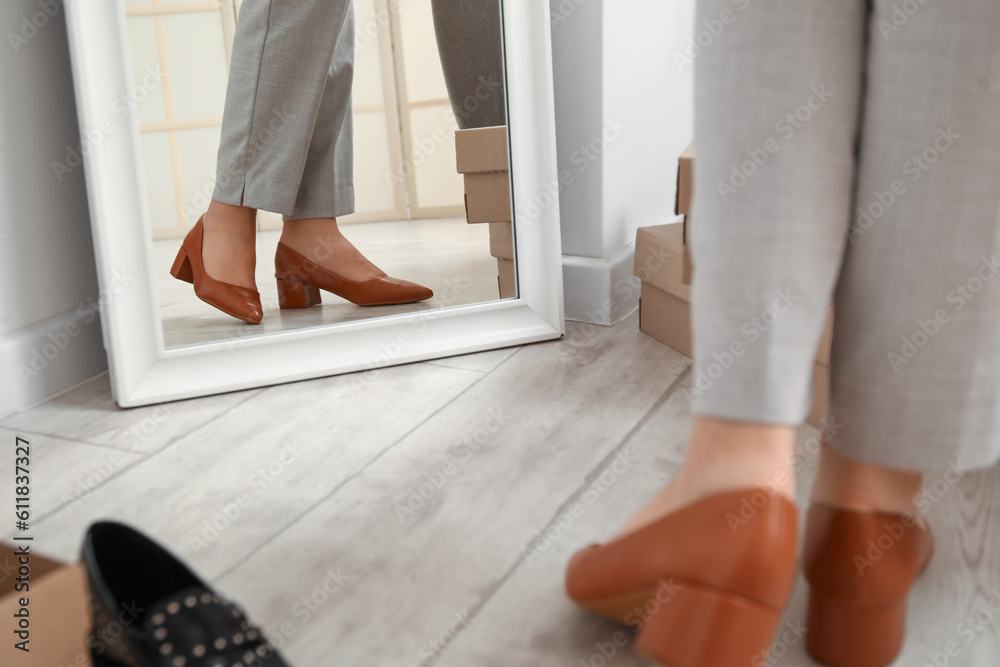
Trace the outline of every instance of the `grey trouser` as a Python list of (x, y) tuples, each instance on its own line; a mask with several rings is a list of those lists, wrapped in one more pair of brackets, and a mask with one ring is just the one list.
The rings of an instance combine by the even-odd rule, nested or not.
[(506, 107), (503, 63), (500, 0), (431, 0), (437, 41), (450, 101), (460, 129), (466, 129), (506, 125)]
[(213, 198), (221, 202), (280, 213), (287, 219), (339, 217), (354, 211), (352, 90), (355, 46), (353, 0), (245, 0), (238, 18), (218, 157), (217, 182)]
[(697, 23), (704, 47), (696, 57), (695, 186), (691, 233), (694, 267), (695, 413), (703, 417), (798, 425), (807, 413), (813, 361), (831, 298), (835, 309), (829, 429), (835, 448), (852, 459), (898, 468), (927, 471), (957, 464), (970, 467), (990, 466), (1000, 455), (1000, 220), (1000, 2), (985, 0), (700, 0)]
[[(287, 219), (337, 217), (354, 211), (353, 164), (353, 116), (351, 110), (355, 38), (352, 0), (244, 0), (235, 36), (217, 168), (218, 178), (213, 198), (221, 202), (281, 213)], [(433, 0), (434, 23), (447, 86), (458, 125), (463, 129), (506, 124), (499, 0)]]

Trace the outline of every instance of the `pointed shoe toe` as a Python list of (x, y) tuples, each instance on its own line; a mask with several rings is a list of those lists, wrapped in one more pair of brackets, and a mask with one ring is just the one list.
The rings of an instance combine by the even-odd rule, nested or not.
[(794, 583), (796, 558), (797, 513), (794, 503), (783, 497), (772, 497), (758, 489), (746, 489), (710, 496), (686, 506), (646, 526), (601, 545), (588, 546), (573, 556), (567, 568), (566, 592), (574, 602), (585, 609), (636, 628), (638, 636), (635, 650), (654, 662), (672, 667), (729, 667), (765, 657)]
[(418, 284), (384, 275), (365, 281), (350, 280), (325, 269), (279, 241), (275, 256), (275, 276), (277, 281), (280, 309), (307, 308), (321, 303), (320, 290), (325, 290), (360, 306), (396, 305), (422, 301), (433, 297), (433, 291)]
[(370, 288), (373, 295), (373, 301), (358, 304), (368, 306), (413, 303), (423, 301), (431, 298), (435, 295), (431, 289), (413, 282), (388, 276), (383, 276), (370, 282), (374, 283)]
[(263, 318), (263, 308), (259, 292), (251, 289), (217, 280), (208, 275), (202, 260), (202, 255), (204, 236), (204, 215), (186, 236), (170, 270), (171, 275), (180, 280), (193, 284), (196, 296), (204, 302), (233, 317), (251, 324), (259, 324)]

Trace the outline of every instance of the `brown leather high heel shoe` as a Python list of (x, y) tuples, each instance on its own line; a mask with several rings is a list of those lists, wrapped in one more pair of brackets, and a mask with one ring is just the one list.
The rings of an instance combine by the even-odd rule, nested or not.
[(280, 242), (275, 255), (275, 265), (280, 309), (307, 308), (321, 303), (320, 288), (361, 306), (374, 306), (413, 303), (431, 298), (434, 294), (429, 288), (407, 281), (390, 277), (384, 274), (376, 278), (365, 281), (353, 281), (332, 273)]
[(901, 650), (905, 636), (907, 596), (914, 582), (930, 563), (934, 548), (933, 537), (924, 519), (901, 514), (857, 511), (814, 504), (809, 511), (803, 555), (803, 567), (810, 589), (806, 648), (817, 661), (836, 667), (883, 667), (893, 662)]
[(180, 280), (193, 284), (195, 293), (200, 299), (227, 314), (248, 323), (254, 324), (261, 323), (263, 316), (263, 308), (258, 291), (216, 280), (207, 273), (204, 267), (202, 255), (204, 232), (203, 215), (186, 236), (170, 270), (171, 275)]
[(783, 496), (772, 497), (760, 489), (746, 489), (710, 496), (686, 506), (654, 522), (603, 545), (589, 547), (577, 553), (569, 563), (566, 580), (567, 593), (579, 606), (611, 619), (635, 626), (639, 633), (636, 650), (653, 661), (673, 667), (717, 667), (750, 666), (755, 659), (764, 659), (790, 594), (795, 576), (797, 513), (794, 504)]

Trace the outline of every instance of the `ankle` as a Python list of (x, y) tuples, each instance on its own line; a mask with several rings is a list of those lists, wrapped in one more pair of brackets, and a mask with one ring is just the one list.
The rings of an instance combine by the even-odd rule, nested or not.
[(921, 491), (923, 479), (922, 474), (867, 464), (849, 459), (835, 450), (828, 442), (823, 441), (819, 466), (811, 497), (811, 502), (862, 511), (879, 511), (916, 514), (915, 498)]
[(245, 227), (250, 230), (256, 231), (256, 209), (242, 206), (226, 204), (212, 199), (203, 219), (206, 225), (228, 225), (240, 227)]
[(795, 501), (795, 482), (793, 460), (795, 445), (795, 428), (787, 426), (697, 419), (694, 426), (687, 458), (679, 476), (681, 483), (700, 490), (705, 495), (744, 488), (757, 488), (765, 490), (769, 495), (780, 495)]

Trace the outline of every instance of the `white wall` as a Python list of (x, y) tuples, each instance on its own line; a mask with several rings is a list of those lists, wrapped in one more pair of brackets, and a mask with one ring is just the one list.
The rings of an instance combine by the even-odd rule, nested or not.
[(83, 169), (76, 168), (59, 182), (50, 163), (66, 161), (67, 146), (80, 147), (66, 34), (61, 3), (54, 0), (4, 0), (0, 5), (0, 231), (0, 368), (4, 372), (0, 386), (0, 417), (38, 402), (105, 370), (106, 361), (96, 309), (98, 292)]
[[(561, 210), (566, 312), (568, 319), (611, 325), (632, 313), (638, 304), (638, 287), (631, 278), (635, 231), (638, 227), (674, 221), (677, 158), (692, 137), (692, 65), (678, 63), (674, 55), (684, 52), (692, 28), (694, 0), (549, 0), (552, 12), (558, 146), (561, 172), (569, 171), (575, 180), (562, 190)], [(588, 155), (581, 147), (590, 144), (594, 150)]]

